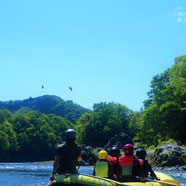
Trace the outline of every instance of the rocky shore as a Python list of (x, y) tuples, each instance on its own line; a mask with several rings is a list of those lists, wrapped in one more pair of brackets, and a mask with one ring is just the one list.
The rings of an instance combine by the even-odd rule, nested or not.
[(186, 148), (185, 148), (173, 143), (166, 143), (164, 144), (158, 148), (152, 151), (149, 151), (147, 154), (147, 158), (151, 165), (157, 167), (164, 169), (173, 170), (186, 170)]
[[(147, 157), (146, 157), (150, 164), (156, 169), (177, 170), (181, 170), (185, 171), (186, 169), (186, 148), (185, 148), (173, 143), (166, 143), (152, 151), (148, 151), (147, 153)], [(103, 148), (104, 149), (109, 153), (110, 150), (112, 146), (117, 146), (122, 151), (124, 145), (128, 143), (134, 144), (131, 138), (127, 134), (121, 133), (123, 134), (116, 135), (112, 138), (109, 141)], [(94, 153), (92, 147), (84, 145), (82, 145), (82, 158), (81, 165), (94, 165), (97, 160), (97, 153)]]

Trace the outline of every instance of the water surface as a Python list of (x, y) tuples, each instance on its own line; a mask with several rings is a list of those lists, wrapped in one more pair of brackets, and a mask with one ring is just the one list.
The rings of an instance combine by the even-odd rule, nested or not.
[[(50, 175), (51, 175), (53, 165), (50, 163), (0, 163), (0, 186), (45, 186), (48, 184)], [(186, 185), (186, 171), (169, 171), (161, 170), (161, 172), (163, 172), (171, 176), (177, 180), (181, 181), (182, 186)], [(87, 166), (89, 167), (80, 167), (79, 172), (82, 173), (88, 174), (92, 174), (93, 167), (91, 166)]]

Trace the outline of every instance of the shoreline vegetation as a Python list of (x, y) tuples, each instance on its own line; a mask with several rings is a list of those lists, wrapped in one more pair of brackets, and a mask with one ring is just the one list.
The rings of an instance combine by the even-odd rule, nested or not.
[[(153, 77), (150, 86), (150, 90), (147, 94), (149, 99), (144, 100), (144, 107), (139, 111), (134, 111), (128, 108), (127, 106), (112, 102), (108, 103), (104, 102), (94, 104), (92, 110), (86, 109), (70, 101), (66, 101), (54, 95), (47, 95), (35, 98), (30, 98), (25, 100), (7, 101), (0, 101), (0, 162), (37, 162), (50, 160), (54, 158), (57, 145), (64, 141), (64, 134), (67, 129), (72, 128), (76, 129), (77, 133), (77, 143), (81, 145), (89, 146), (94, 149), (100, 147), (104, 147), (113, 136), (124, 133), (131, 137), (134, 143), (138, 143), (138, 147), (144, 148), (150, 152), (153, 149), (157, 149), (162, 142), (174, 142), (182, 146), (186, 145), (185, 135), (186, 136), (185, 124), (186, 122), (186, 55), (175, 58), (174, 63), (171, 68), (166, 69), (164, 72)], [(186, 157), (185, 154), (181, 156), (181, 161), (186, 165)]]

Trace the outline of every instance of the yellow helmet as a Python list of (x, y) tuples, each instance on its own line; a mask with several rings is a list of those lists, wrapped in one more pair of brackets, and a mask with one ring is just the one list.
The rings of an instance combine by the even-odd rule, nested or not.
[(101, 150), (98, 154), (98, 159), (101, 160), (101, 159), (106, 160), (108, 158), (108, 154), (105, 150)]

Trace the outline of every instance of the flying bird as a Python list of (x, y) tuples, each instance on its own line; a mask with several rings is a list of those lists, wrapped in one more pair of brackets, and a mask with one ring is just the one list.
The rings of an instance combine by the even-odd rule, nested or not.
[(43, 84), (41, 88), (43, 89), (44, 88)]
[(71, 86), (69, 87), (68, 87), (72, 92), (72, 86)]

